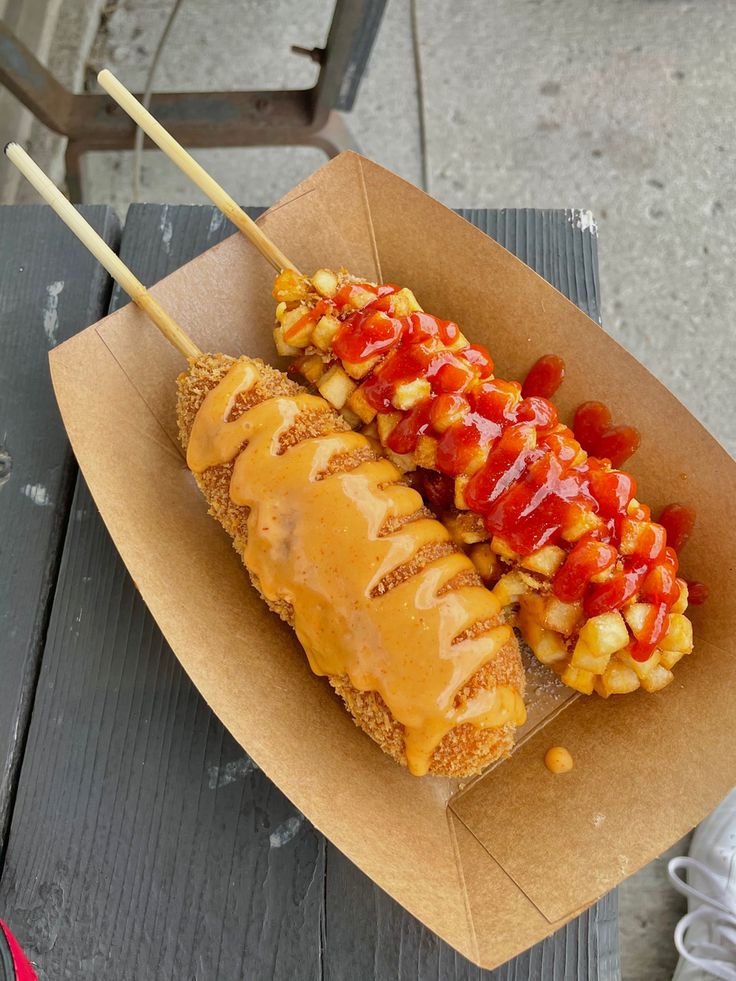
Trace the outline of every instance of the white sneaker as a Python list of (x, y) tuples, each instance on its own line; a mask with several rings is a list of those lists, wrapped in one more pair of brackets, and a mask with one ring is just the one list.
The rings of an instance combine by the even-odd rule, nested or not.
[(705, 981), (716, 978), (726, 981), (736, 981), (736, 788), (695, 831), (688, 856), (673, 858), (668, 865), (668, 873), (673, 886), (688, 899), (688, 912), (678, 923), (674, 936), (680, 959), (672, 981)]

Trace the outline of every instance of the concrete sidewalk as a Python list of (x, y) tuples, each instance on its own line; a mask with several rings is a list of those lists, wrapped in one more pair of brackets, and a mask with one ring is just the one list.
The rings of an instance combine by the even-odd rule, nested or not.
[[(736, 450), (736, 398), (733, 387), (736, 303), (730, 272), (736, 244), (736, 190), (733, 179), (735, 95), (730, 61), (736, 40), (736, 8), (730, 0), (499, 0), (417, 1), (430, 192), (450, 206), (591, 208), (601, 237), (603, 326), (669, 386), (733, 454)], [(270, 4), (184, 0), (161, 60), (156, 89), (309, 86), (314, 79), (314, 65), (288, 51), (293, 42), (308, 47), (323, 44), (332, 9), (328, 0), (280, 0)], [(365, 153), (417, 184), (422, 173), (409, 0), (391, 0), (350, 124)], [(665, 981), (677, 961), (670, 939), (682, 902), (666, 885), (662, 860), (628, 881), (622, 889), (622, 943), (626, 981)], [(132, 88), (140, 88), (173, 0), (126, 0), (106, 6), (89, 59), (87, 79), (106, 64)], [(198, 151), (195, 156), (242, 202), (266, 205), (324, 161), (317, 150), (287, 148)], [(131, 197), (132, 154), (97, 154), (86, 162), (85, 200), (112, 203), (123, 212)], [(160, 153), (145, 153), (141, 182), (145, 201), (200, 202), (199, 194)], [(60, 20), (56, 38), (63, 42), (64, 23)], [(34, 199), (23, 187), (18, 197)]]

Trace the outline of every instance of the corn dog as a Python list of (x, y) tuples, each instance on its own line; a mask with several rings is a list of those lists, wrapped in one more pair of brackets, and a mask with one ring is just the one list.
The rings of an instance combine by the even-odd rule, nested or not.
[(515, 727), (524, 720), (524, 675), (517, 643), (500, 613), (500, 604), (484, 587), (471, 561), (453, 544), (446, 529), (430, 515), (417, 492), (401, 482), (401, 473), (322, 399), (310, 395), (283, 374), (258, 361), (203, 354), (178, 379), (178, 427), (187, 460), (216, 520), (226, 529), (264, 600), (296, 631), (315, 673), (326, 676), (358, 724), (386, 753), (418, 775), (468, 776), (511, 751)]
[[(692, 626), (686, 615), (689, 587), (678, 575), (678, 558), (663, 524), (652, 521), (649, 508), (636, 500), (634, 478), (616, 467), (638, 446), (638, 434), (630, 427), (612, 427), (609, 413), (600, 403), (586, 403), (576, 417), (575, 432), (559, 422), (555, 405), (539, 394), (523, 392), (521, 383), (495, 379), (489, 351), (466, 340), (456, 324), (425, 314), (410, 289), (358, 280), (345, 270), (320, 269), (310, 278), (286, 269), (276, 277), (273, 294), (277, 302), (274, 338), (279, 354), (294, 358), (293, 364), (346, 419), (383, 447), (389, 458), (415, 481), (458, 542), (462, 543), (503, 607), (515, 613), (520, 632), (539, 660), (556, 670), (565, 684), (585, 694), (621, 694), (640, 689), (657, 692), (673, 680), (672, 667), (693, 648)], [(535, 392), (547, 392), (551, 370), (562, 376), (560, 359), (549, 356), (536, 365)]]
[[(510, 752), (516, 726), (525, 721), (523, 667), (512, 628), (504, 622), (498, 601), (484, 586), (471, 561), (453, 544), (444, 526), (433, 518), (417, 491), (401, 483), (401, 473), (329, 406), (262, 362), (205, 354), (17, 144), (8, 144), (4, 152), (188, 362), (189, 370), (178, 378), (177, 419), (187, 462), (216, 519), (229, 534), (263, 599), (295, 630), (315, 674), (327, 676), (357, 723), (385, 752), (417, 775), (469, 776)], [(259, 241), (273, 256), (277, 251), (259, 232)]]

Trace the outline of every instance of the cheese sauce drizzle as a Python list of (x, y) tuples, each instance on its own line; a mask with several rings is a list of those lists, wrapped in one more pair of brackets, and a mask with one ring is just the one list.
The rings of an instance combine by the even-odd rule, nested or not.
[(268, 601), (285, 601), (293, 606), (294, 628), (316, 675), (346, 676), (356, 689), (379, 692), (394, 718), (404, 726), (406, 757), (411, 773), (426, 774), (437, 745), (453, 727), (467, 722), (483, 728), (522, 723), (526, 717), (522, 698), (512, 686), (495, 686), (458, 705), (457, 695), (473, 675), (511, 638), (510, 626), (500, 624), (469, 640), (461, 638), (475, 623), (499, 616), (499, 603), (485, 588), (468, 585), (441, 591), (457, 574), (474, 569), (468, 557), (458, 553), (436, 559), (410, 578), (379, 594), (376, 587), (427, 544), (450, 541), (444, 526), (433, 519), (419, 518), (388, 534), (380, 534), (389, 519), (413, 514), (423, 505), (419, 493), (399, 483), (400, 473), (387, 459), (364, 462), (347, 472), (327, 472), (332, 457), (371, 445), (360, 433), (344, 432), (304, 440), (282, 450), (282, 437), (290, 431), (302, 412), (326, 409), (324, 400), (305, 394), (267, 399), (228, 422), (236, 397), (258, 383), (257, 368), (247, 361), (238, 361), (200, 406), (190, 437), (186, 461), (194, 473), (235, 460), (230, 489), (232, 502), (249, 508), (246, 563)]

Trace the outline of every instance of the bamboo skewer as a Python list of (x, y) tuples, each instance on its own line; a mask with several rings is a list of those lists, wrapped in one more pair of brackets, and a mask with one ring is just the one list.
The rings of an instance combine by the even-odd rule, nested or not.
[(164, 153), (174, 162), (251, 242), (277, 271), (297, 268), (263, 232), (235, 201), (150, 113), (120, 81), (108, 69), (103, 69), (97, 76), (99, 84)]
[(187, 359), (200, 356), (202, 352), (177, 323), (160, 305), (131, 271), (37, 165), (19, 144), (10, 141), (5, 148), (6, 156), (33, 186), (44, 200), (103, 266), (111, 276), (141, 309), (145, 312), (168, 341)]

